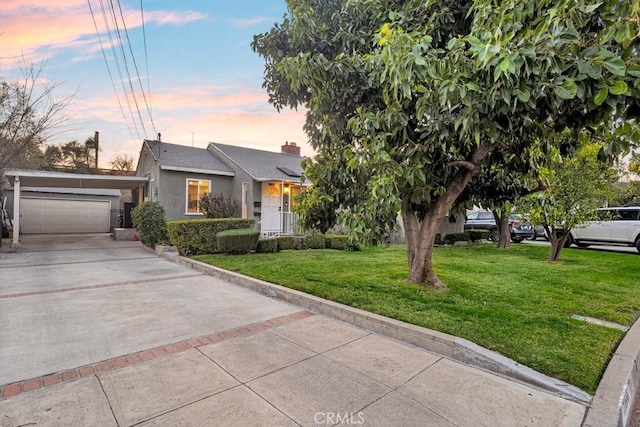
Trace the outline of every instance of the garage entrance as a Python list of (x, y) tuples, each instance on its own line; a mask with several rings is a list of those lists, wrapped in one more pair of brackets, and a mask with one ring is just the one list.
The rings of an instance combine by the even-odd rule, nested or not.
[[(91, 191), (84, 191), (85, 197), (67, 197), (63, 194), (41, 197), (27, 193), (39, 193), (46, 188), (48, 193), (63, 193), (63, 191), (53, 191), (49, 189), (110, 189), (114, 190), (127, 189), (138, 189), (139, 203), (143, 201), (144, 190), (149, 181), (149, 177), (100, 175), (96, 174), (78, 174), (48, 171), (24, 170), (7, 170), (4, 175), (8, 179), (13, 195), (12, 199), (13, 211), (13, 245), (18, 245), (20, 234), (106, 233), (110, 231), (113, 220), (113, 210), (119, 210), (120, 206), (111, 206), (113, 201), (90, 196)], [(21, 194), (24, 186), (25, 195)]]
[(111, 202), (96, 200), (77, 200), (42, 198), (22, 198), (21, 203), (21, 231), (25, 234), (81, 233), (105, 233), (110, 231), (110, 218)]

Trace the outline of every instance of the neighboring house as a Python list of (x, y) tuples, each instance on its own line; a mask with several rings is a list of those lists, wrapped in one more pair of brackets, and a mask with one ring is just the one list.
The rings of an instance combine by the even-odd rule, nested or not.
[(300, 149), (295, 143), (286, 143), (279, 153), (215, 143), (210, 143), (206, 149), (185, 146), (156, 141), (144, 140), (136, 172), (139, 177), (149, 177), (149, 182), (145, 189), (144, 200), (158, 200), (164, 207), (168, 220), (191, 219), (204, 216), (200, 210), (199, 200), (202, 195), (208, 193), (231, 195), (239, 202), (237, 217), (255, 218), (261, 233), (267, 236), (297, 233), (296, 216), (290, 211), (294, 204), (293, 196), (301, 192), (300, 176), (302, 172)]
[[(102, 233), (109, 232), (119, 225), (118, 217), (120, 212), (120, 204), (121, 192), (117, 189), (67, 188), (41, 187), (22, 187), (21, 192), (20, 228), (22, 233), (27, 234), (82, 233)], [(12, 188), (4, 189), (4, 195), (7, 199), (7, 211), (11, 216), (14, 211), (14, 192)]]

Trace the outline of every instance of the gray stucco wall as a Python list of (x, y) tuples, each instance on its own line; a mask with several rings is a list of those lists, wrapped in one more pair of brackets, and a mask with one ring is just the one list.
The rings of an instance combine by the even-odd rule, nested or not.
[[(139, 159), (139, 162), (136, 171), (137, 176), (148, 176), (154, 181), (152, 186), (150, 182), (146, 187), (144, 195), (145, 199), (155, 199), (155, 195), (150, 194), (151, 188), (159, 188), (160, 175), (159, 177), (160, 169), (152, 154), (149, 150), (146, 144), (143, 144)], [(137, 204), (137, 199), (133, 201)]]
[(233, 194), (238, 199), (240, 198), (233, 193), (233, 177), (219, 176), (204, 174), (167, 171), (162, 170), (159, 176), (158, 195), (157, 199), (164, 207), (168, 220), (181, 220), (202, 218), (205, 216), (198, 214), (186, 214), (187, 179), (192, 179), (211, 180), (210, 192), (214, 193)]

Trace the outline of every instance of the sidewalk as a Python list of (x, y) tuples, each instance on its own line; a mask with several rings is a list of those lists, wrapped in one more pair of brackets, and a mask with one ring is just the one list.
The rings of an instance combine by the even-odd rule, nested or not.
[[(0, 335), (0, 426), (39, 425), (181, 425), (262, 426), (266, 425), (467, 426), (512, 426), (517, 425), (580, 426), (587, 407), (483, 370), (259, 294), (156, 257), (134, 244), (123, 248), (105, 241), (98, 244), (58, 244), (0, 257), (0, 275), (11, 279), (0, 284), (0, 313), (3, 323)], [(119, 266), (132, 257), (138, 267), (128, 273)], [(100, 317), (82, 307), (89, 302), (100, 311)], [(166, 303), (178, 306), (176, 312), (166, 312)], [(54, 347), (55, 357), (46, 352)]]

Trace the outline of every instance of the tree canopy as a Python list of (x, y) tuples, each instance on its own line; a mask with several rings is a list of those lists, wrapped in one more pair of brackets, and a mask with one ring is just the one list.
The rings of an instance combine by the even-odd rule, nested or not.
[(640, 67), (637, 48), (640, 1), (541, 0), (512, 2), (441, 0), (288, 0), (289, 13), (267, 33), (256, 36), (252, 46), (266, 61), (264, 85), (275, 108), (304, 106), (308, 110), (305, 129), (318, 155), (306, 174), (316, 179), (308, 198), (324, 198), (341, 209), (343, 222), (353, 229), (365, 231), (378, 228), (401, 211), (405, 229), (411, 282), (426, 282), (440, 289), (445, 287), (433, 270), (431, 255), (437, 228), (475, 174), (487, 162), (498, 162), (496, 152), (517, 156), (534, 149), (541, 155), (553, 152), (553, 141), (541, 136), (566, 129), (581, 129), (607, 121), (634, 120), (640, 112)]

